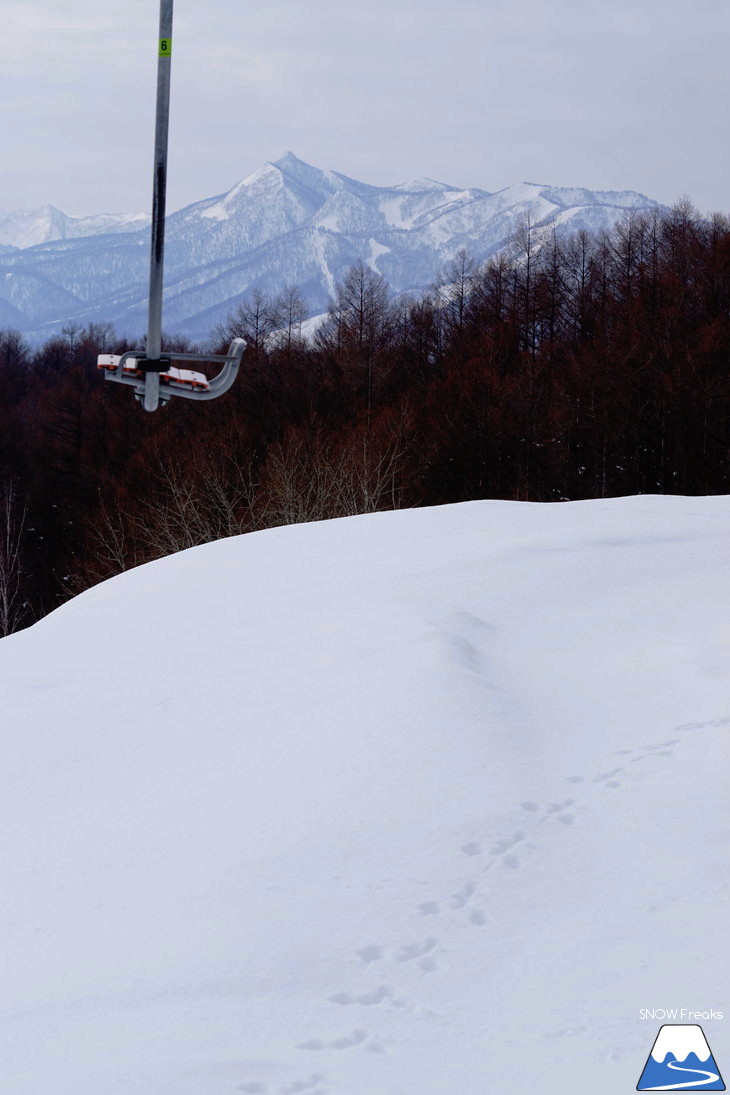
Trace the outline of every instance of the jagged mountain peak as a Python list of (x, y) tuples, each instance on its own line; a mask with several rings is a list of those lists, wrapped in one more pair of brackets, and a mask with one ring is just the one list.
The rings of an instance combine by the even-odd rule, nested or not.
[(343, 189), (350, 180), (332, 171), (316, 167), (298, 157), (292, 151), (288, 151), (277, 160), (272, 162), (272, 166), (276, 168), (281, 174), (286, 183), (294, 183), (325, 195)]
[(329, 193), (341, 189), (349, 181), (356, 182), (334, 172), (318, 168), (297, 157), (293, 152), (288, 151), (276, 160), (266, 162), (255, 171), (234, 185), (228, 193), (227, 197), (248, 188), (273, 187), (299, 185), (318, 192)]
[(236, 224), (242, 251), (248, 246), (257, 246), (268, 239), (303, 223), (312, 217), (335, 188), (326, 178), (327, 173), (311, 167), (289, 153), (278, 162), (268, 161), (252, 173), (236, 183), (225, 193), (192, 205), (172, 217), (173, 231), (175, 223), (230, 222), (227, 234), (232, 230), (230, 226)]
[(333, 173), (322, 170), (303, 160), (291, 151), (286, 151), (283, 155), (276, 160), (268, 162), (279, 170), (288, 174), (294, 177), (309, 178), (317, 178), (330, 176), (334, 178)]

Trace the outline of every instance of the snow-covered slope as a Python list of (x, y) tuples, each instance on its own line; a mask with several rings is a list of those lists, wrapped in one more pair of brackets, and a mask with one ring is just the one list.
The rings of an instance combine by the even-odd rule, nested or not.
[[(300, 285), (314, 313), (324, 311), (334, 284), (358, 258), (385, 275), (396, 291), (424, 289), (440, 267), (464, 247), (483, 260), (500, 249), (522, 215), (529, 213), (534, 223), (557, 223), (562, 229), (609, 227), (628, 209), (654, 208), (659, 204), (635, 192), (595, 192), (525, 183), (492, 193), (476, 188), (461, 189), (425, 178), (387, 188), (371, 186), (335, 172), (317, 169), (289, 152), (224, 192), (170, 215), (167, 228), (165, 322), (168, 329), (203, 338), (253, 286), (276, 293), (287, 284)], [(120, 330), (137, 333), (145, 327), (148, 238), (138, 217), (69, 218), (51, 207), (27, 213), (16, 213), (0, 218), (0, 243), (20, 248), (0, 261), (0, 299), (21, 312), (21, 327), (38, 338), (51, 333), (67, 321), (113, 321)], [(43, 286), (49, 282), (66, 295), (49, 309), (40, 304)]]
[(195, 549), (130, 572), (82, 595), (28, 631), (0, 642), (0, 689), (3, 699), (0, 812), (2, 1095), (292, 1095), (614, 1095), (634, 1089), (660, 1024), (640, 1019), (640, 1008), (724, 1009), (726, 1019), (702, 1023), (719, 1066), (730, 1060), (724, 939), (728, 914), (730, 683), (729, 567), (730, 498), (634, 498), (550, 505), (483, 502), (272, 530)]

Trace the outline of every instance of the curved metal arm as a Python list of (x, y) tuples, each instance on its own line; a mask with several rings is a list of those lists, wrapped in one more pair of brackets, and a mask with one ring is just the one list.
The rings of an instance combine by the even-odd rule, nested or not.
[[(223, 359), (224, 364), (219, 373), (209, 381), (208, 388), (202, 391), (195, 391), (178, 384), (173, 380), (163, 380), (160, 389), (160, 398), (163, 399), (167, 391), (171, 391), (176, 396), (197, 400), (210, 400), (218, 397), (230, 389), (237, 377), (242, 357), (247, 345), (246, 340), (236, 337), (229, 348), (228, 353)], [(203, 355), (193, 355), (181, 354), (172, 356), (175, 360), (207, 362), (213, 360), (220, 360), (219, 357), (207, 357)]]

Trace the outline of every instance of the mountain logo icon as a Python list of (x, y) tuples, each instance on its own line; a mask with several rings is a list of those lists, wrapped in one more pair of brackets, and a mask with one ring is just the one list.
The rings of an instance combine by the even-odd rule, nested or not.
[(668, 1025), (661, 1026), (637, 1086), (637, 1091), (726, 1091), (725, 1085), (703, 1031), (699, 1025)]

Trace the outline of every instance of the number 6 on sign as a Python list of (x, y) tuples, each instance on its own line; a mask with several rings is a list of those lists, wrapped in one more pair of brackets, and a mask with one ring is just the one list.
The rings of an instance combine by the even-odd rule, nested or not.
[(163, 38), (159, 40), (159, 56), (163, 57), (167, 57), (171, 56), (171, 38)]

